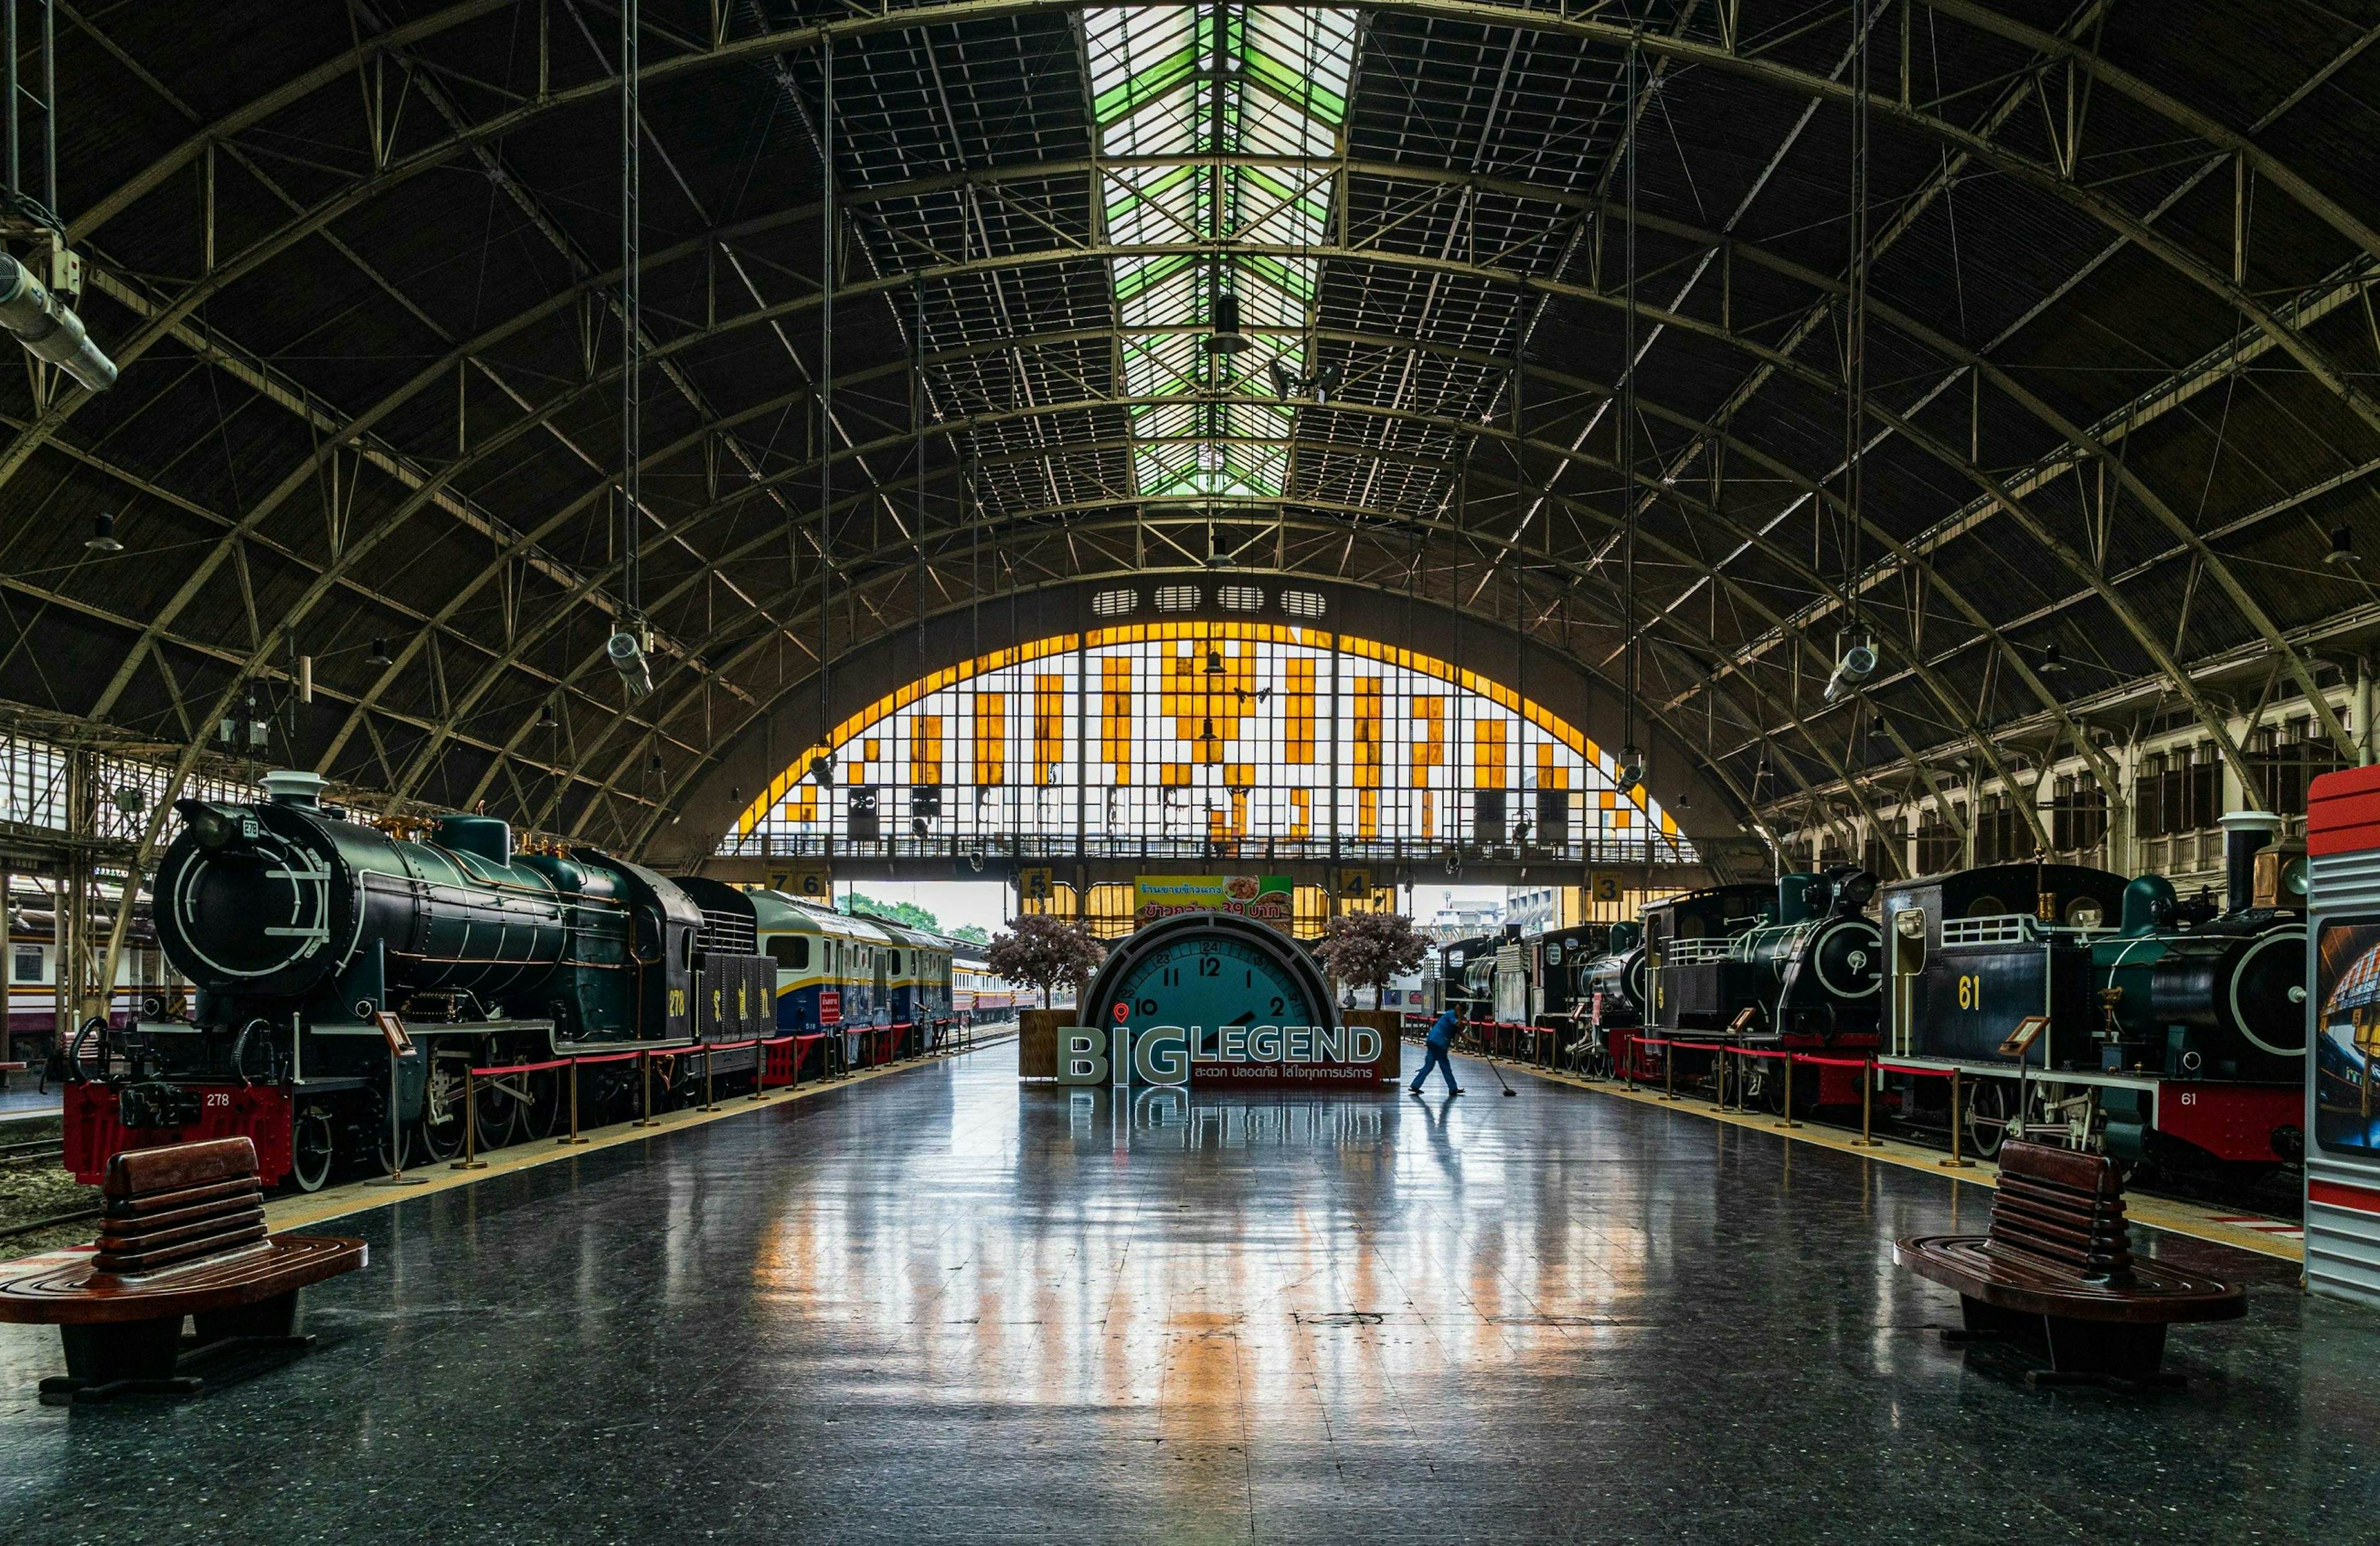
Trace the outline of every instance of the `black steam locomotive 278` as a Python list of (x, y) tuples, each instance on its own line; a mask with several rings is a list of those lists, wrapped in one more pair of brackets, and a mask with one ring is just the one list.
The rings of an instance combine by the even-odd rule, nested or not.
[(1986, 1158), (2018, 1133), (2183, 1169), (2210, 1161), (2270, 1165), (2300, 1157), (2304, 1079), (2306, 969), (2302, 853), (2265, 846), (2277, 818), (2247, 812), (2228, 818), (2227, 898), (2180, 899), (2168, 881), (2064, 865), (2016, 863), (1898, 883), (1884, 889), (1883, 912), (1891, 957), (1888, 1055), (1916, 1073), (1887, 1074), (1903, 1119), (1943, 1131), (1951, 1119), (1947, 1071), (1961, 1074), (1961, 1140)]
[[(1670, 898), (1645, 908), (1645, 960), (1651, 1004), (1643, 1023), (1655, 1040), (1685, 1039), (1768, 1051), (1867, 1050), (1878, 1044), (1882, 951), (1877, 927), (1864, 912), (1876, 889), (1873, 875), (1853, 866), (1837, 866), (1821, 874), (1795, 872), (1780, 876), (1774, 888), (1735, 884)], [(1857, 1068), (1802, 1065), (1795, 1074), (1795, 1102), (1800, 1105), (1858, 1102)], [(1745, 1097), (1784, 1105), (1783, 1062), (1772, 1059), (1745, 1059)], [(1621, 1032), (1628, 1071), (1639, 1077), (1660, 1077), (1662, 1060), (1639, 1044), (1645, 1032)]]
[[(756, 953), (752, 903), (719, 882), (672, 879), (589, 848), (553, 854), (516, 853), (505, 822), (471, 814), (443, 817), (419, 842), (355, 822), (320, 802), (320, 779), (286, 772), (267, 776), (268, 799), (251, 806), (182, 800), (183, 829), (164, 854), (154, 886), (156, 930), (164, 953), (199, 991), (191, 1015), (170, 1020), (154, 1003), (142, 1023), (115, 1030), (94, 1021), (66, 1053), (65, 1161), (79, 1179), (96, 1183), (114, 1152), (160, 1143), (244, 1135), (255, 1141), (263, 1180), (319, 1188), (342, 1155), (403, 1164), (408, 1151), (446, 1158), (463, 1145), (465, 1069), (625, 1048), (686, 1048), (664, 1080), (701, 1080), (701, 1058), (715, 1056), (721, 1075), (753, 1071), (757, 1049), (705, 1054), (700, 1044), (774, 1034), (775, 962)], [(563, 1101), (558, 1070), (484, 1081), (473, 1101), (480, 1146), (552, 1131)], [(625, 1097), (630, 1064), (589, 1071), (615, 1081), (597, 1101)]]

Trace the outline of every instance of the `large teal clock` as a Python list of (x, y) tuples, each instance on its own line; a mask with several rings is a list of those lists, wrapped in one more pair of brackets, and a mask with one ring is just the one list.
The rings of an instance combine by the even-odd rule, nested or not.
[(1300, 946), (1264, 923), (1223, 912), (1177, 914), (1144, 927), (1117, 947), (1103, 967), (1087, 1001), (1099, 1028), (1124, 1028), (1136, 1041), (1140, 1033), (1160, 1027), (1196, 1031), (1194, 1056), (1204, 1059), (1221, 1054), (1227, 1033), (1261, 1028), (1327, 1027), (1333, 1018), (1328, 989), (1313, 961)]

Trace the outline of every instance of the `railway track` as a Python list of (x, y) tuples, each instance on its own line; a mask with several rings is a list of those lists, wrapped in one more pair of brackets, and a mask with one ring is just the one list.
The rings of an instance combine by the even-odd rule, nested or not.
[(11, 1239), (55, 1227), (97, 1219), (102, 1216), (103, 1208), (93, 1207), (49, 1215), (24, 1222), (0, 1225), (0, 1240)]
[(17, 1142), (0, 1143), (0, 1163), (32, 1162), (63, 1161), (64, 1150), (62, 1140), (51, 1138)]

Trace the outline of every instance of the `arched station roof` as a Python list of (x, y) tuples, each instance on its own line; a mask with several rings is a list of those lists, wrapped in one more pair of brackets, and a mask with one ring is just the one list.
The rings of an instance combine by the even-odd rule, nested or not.
[[(1635, 732), (1720, 828), (1819, 796), (1852, 813), (1947, 779), (2081, 749), (2129, 714), (2192, 718), (2232, 751), (2231, 702), (2332, 682), (2380, 618), (2363, 571), (2313, 563), (2338, 527), (2375, 542), (2369, 479), (2380, 467), (2373, 31), (2335, 6), (1929, 0), (1852, 5), (1683, 0), (1584, 8), (1488, 0), (1217, 7), (946, 0), (869, 8), (655, 0), (643, 4), (643, 580), (658, 689), (630, 704), (601, 657), (620, 598), (617, 11), (572, 0), (370, 0), (337, 7), (246, 3), (60, 11), (59, 214), (89, 270), (80, 309), (124, 373), (109, 393), (11, 371), (0, 461), (0, 695), (10, 714), (204, 754), (214, 724), (260, 696), (285, 760), (395, 799), (486, 806), (535, 827), (641, 850), (719, 813), (750, 749), (849, 710), (842, 685), (958, 615), (1062, 602), (1106, 576), (1224, 569), (1398, 602), (1368, 637), (1422, 651), (1456, 614), (1598, 700), (1597, 738)], [(1225, 376), (1202, 348), (1219, 276), (1241, 294), (1255, 347)], [(1847, 634), (1872, 638), (1882, 665), (1861, 692), (1820, 691)], [(1865, 167), (1867, 259), (1854, 262), (1855, 164)], [(83, 546), (99, 512), (116, 512), (123, 553)]]

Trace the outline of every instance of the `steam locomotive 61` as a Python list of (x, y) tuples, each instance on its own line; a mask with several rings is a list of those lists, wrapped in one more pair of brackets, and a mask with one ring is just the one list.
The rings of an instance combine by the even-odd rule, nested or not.
[[(626, 1049), (650, 1050), (658, 1099), (686, 1099), (705, 1076), (758, 1077), (762, 1049), (707, 1050), (792, 1029), (949, 1013), (948, 943), (859, 919), (813, 914), (786, 900), (697, 878), (673, 879), (592, 849), (516, 853), (505, 822), (472, 814), (442, 817), (419, 842), (353, 822), (321, 802), (319, 778), (285, 773), (267, 775), (264, 803), (179, 802), (184, 826), (164, 855), (153, 887), (159, 943), (198, 992), (188, 1019), (169, 1019), (152, 1003), (144, 1023), (115, 1029), (93, 1020), (66, 1051), (66, 1163), (79, 1177), (95, 1182), (115, 1151), (186, 1139), (246, 1135), (255, 1141), (263, 1179), (318, 1188), (344, 1156), (391, 1164), (450, 1156), (463, 1145), (466, 1070)], [(567, 1103), (561, 1069), (479, 1080), (472, 1114), (480, 1148), (552, 1132)], [(579, 1092), (601, 1113), (643, 1085), (633, 1061), (585, 1067)]]
[(1891, 955), (1888, 1055), (1925, 1073), (1890, 1075), (1903, 1119), (1941, 1129), (1951, 1120), (1946, 1071), (1962, 1074), (1961, 1139), (1987, 1157), (2014, 1132), (2184, 1168), (2211, 1160), (2271, 1165), (2300, 1157), (2306, 1047), (2303, 856), (2265, 845), (2275, 819), (2252, 813), (2228, 818), (2228, 898), (2180, 899), (2168, 881), (2064, 865), (2008, 864), (1888, 885), (1882, 905)]

